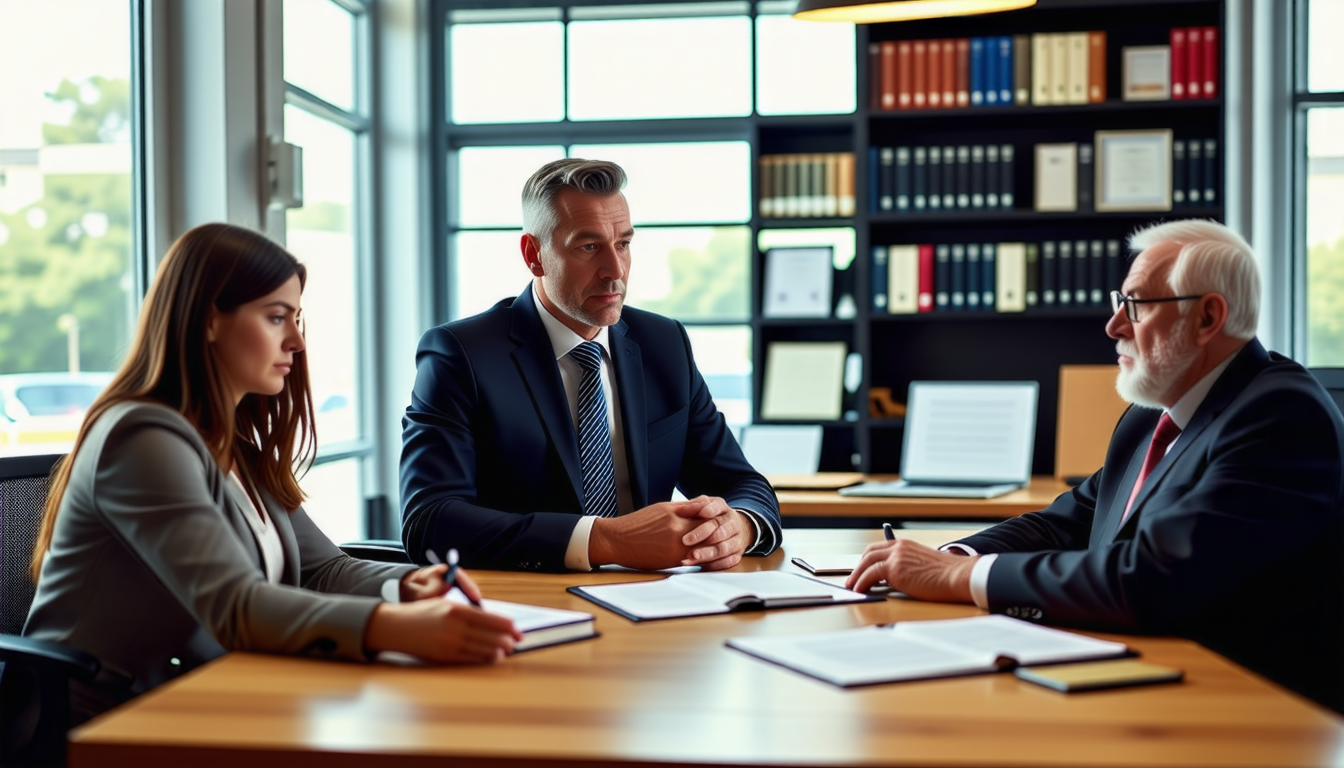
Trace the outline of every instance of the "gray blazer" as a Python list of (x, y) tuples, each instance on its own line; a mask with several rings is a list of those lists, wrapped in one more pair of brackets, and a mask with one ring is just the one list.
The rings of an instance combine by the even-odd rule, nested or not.
[(114, 406), (94, 423), (76, 457), (24, 631), (25, 636), (57, 641), (95, 655), (105, 669), (93, 686), (72, 690), (72, 712), (79, 721), (230, 650), (304, 654), (327, 658), (368, 659), (361, 641), (384, 579), (401, 577), (414, 566), (377, 564), (347, 557), (325, 537), (302, 509), (288, 514), (263, 490), (262, 499), (282, 541), (285, 563), (280, 585), (266, 581), (259, 546), (244, 517), (245, 494), (218, 466), (193, 426), (176, 411), (153, 403), (127, 403)]

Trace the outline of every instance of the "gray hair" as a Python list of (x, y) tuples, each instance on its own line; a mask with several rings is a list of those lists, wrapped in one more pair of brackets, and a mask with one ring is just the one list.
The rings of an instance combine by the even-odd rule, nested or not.
[(1226, 335), (1239, 339), (1250, 339), (1255, 335), (1260, 304), (1261, 280), (1253, 251), (1247, 242), (1238, 234), (1220, 223), (1210, 220), (1189, 219), (1156, 224), (1140, 230), (1129, 236), (1129, 247), (1135, 254), (1167, 242), (1181, 247), (1168, 277), (1168, 284), (1176, 295), (1220, 293), (1228, 302), (1228, 315), (1224, 328)]
[(543, 244), (547, 244), (558, 222), (554, 204), (555, 199), (563, 189), (572, 188), (584, 193), (603, 196), (618, 194), (625, 185), (627, 177), (623, 169), (617, 164), (607, 161), (566, 158), (547, 163), (532, 175), (525, 184), (522, 193), (523, 232), (538, 238)]

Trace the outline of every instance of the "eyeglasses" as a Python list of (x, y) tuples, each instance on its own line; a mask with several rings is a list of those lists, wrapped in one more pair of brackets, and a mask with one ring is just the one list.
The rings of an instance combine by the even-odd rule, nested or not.
[(1118, 312), (1122, 305), (1125, 307), (1127, 317), (1130, 322), (1139, 322), (1139, 304), (1158, 303), (1197, 299), (1202, 298), (1203, 294), (1144, 299), (1137, 299), (1123, 294), (1117, 290), (1111, 290), (1110, 295), (1113, 312)]

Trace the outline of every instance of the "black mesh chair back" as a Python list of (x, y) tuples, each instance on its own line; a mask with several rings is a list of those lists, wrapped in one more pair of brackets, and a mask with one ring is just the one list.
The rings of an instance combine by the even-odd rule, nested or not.
[(0, 457), (0, 766), (59, 766), (65, 763), (65, 740), (69, 722), (69, 680), (92, 680), (99, 670), (98, 660), (88, 654), (53, 642), (20, 637), (36, 589), (29, 575), (29, 565), (48, 494), (50, 473), (60, 455)]
[(49, 474), (59, 455), (0, 457), (0, 633), (14, 635), (20, 634), (34, 595), (34, 585), (29, 575), (29, 566), (50, 484)]
[(1313, 368), (1309, 371), (1318, 380), (1331, 396), (1338, 407), (1344, 413), (1344, 368)]

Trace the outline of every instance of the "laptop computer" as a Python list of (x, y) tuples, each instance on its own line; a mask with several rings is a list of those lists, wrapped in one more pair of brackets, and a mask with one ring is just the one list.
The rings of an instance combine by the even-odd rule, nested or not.
[(1034, 381), (994, 382), (939, 382), (915, 381), (909, 387), (900, 469), (901, 481), (870, 482), (839, 490), (845, 496), (885, 496), (989, 499), (1023, 487), (1029, 482), (1033, 455), (1039, 384)]

